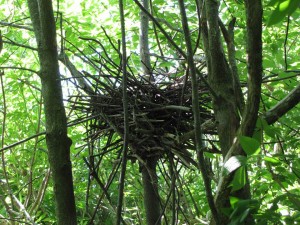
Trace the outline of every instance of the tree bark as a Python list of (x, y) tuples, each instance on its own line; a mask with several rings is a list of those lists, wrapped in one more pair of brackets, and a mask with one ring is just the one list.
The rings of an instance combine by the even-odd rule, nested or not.
[(146, 213), (146, 217), (147, 225), (160, 225), (161, 223), (160, 201), (159, 197), (158, 188), (158, 180), (156, 172), (157, 159), (155, 158), (148, 158), (145, 163), (146, 164), (141, 166), (142, 172), (142, 176), (144, 192), (144, 205)]
[(67, 135), (67, 122), (64, 105), (63, 106), (62, 90), (59, 71), (55, 23), (51, 1), (35, 0), (28, 0), (28, 5), (38, 47), (38, 52), (40, 63), (40, 76), (42, 84), (42, 94), (44, 102), (44, 109), (46, 121), (46, 141), (48, 149), (48, 156), (53, 180), (57, 222), (58, 225), (73, 225), (77, 224), (75, 203), (71, 165), (70, 156), (70, 147), (72, 143), (71, 139)]
[(190, 33), (187, 18), (184, 2), (183, 0), (179, 0), (179, 6), (181, 14), (182, 25), (185, 38), (185, 42), (187, 50), (187, 61), (191, 78), (192, 86), (192, 105), (194, 117), (195, 137), (194, 135), (197, 154), (198, 162), (198, 166), (201, 172), (205, 188), (206, 197), (213, 217), (215, 221), (219, 221), (219, 218), (217, 210), (213, 200), (213, 197), (211, 187), (211, 181), (209, 177), (205, 162), (204, 153), (205, 146), (202, 139), (203, 135), (202, 134), (200, 113), (199, 102), (198, 88), (196, 68), (194, 63), (192, 46), (190, 37)]
[[(247, 32), (248, 73), (249, 81), (247, 101), (243, 112), (239, 111), (242, 104), (236, 94), (241, 92), (236, 84), (234, 71), (229, 66), (226, 59), (222, 45), (219, 27), (221, 25), (218, 17), (219, 1), (213, 0), (205, 0), (205, 7), (206, 12), (203, 18), (202, 29), (205, 50), (208, 62), (208, 75), (209, 83), (216, 95), (213, 98), (213, 108), (217, 124), (218, 134), (222, 153), (224, 160), (224, 164), (231, 156), (238, 155), (246, 155), (242, 149), (237, 138), (239, 135), (252, 136), (255, 126), (258, 114), (261, 85), (262, 59), (262, 46), (261, 37), (262, 15), (261, 2), (258, 0), (246, 0)], [(219, 223), (213, 220), (211, 224), (228, 224), (230, 221), (229, 217), (224, 214), (222, 210), (230, 207), (229, 196), (235, 196), (241, 199), (251, 199), (249, 182), (240, 190), (232, 192), (230, 185), (235, 172), (233, 172), (224, 176), (223, 172), (219, 181), (218, 188), (215, 198), (215, 201), (220, 219)], [(253, 219), (250, 214), (245, 221), (246, 224), (253, 224)], [(242, 121), (240, 125), (239, 113), (242, 114)]]
[[(145, 159), (145, 165), (141, 165), (142, 178), (143, 182), (144, 196), (144, 204), (146, 216), (147, 225), (161, 225), (161, 219), (160, 198), (158, 190), (158, 180), (156, 171), (157, 159), (152, 157)], [(140, 58), (142, 66), (143, 73), (143, 77), (144, 81), (149, 82), (154, 82), (154, 78), (152, 72), (149, 51), (149, 39), (148, 35), (149, 25), (149, 19), (147, 14), (142, 10), (140, 12)], [(149, 0), (142, 0), (142, 5), (145, 11), (149, 12)]]
[(217, 122), (217, 126), (223, 158), (225, 157), (231, 146), (240, 122), (239, 118), (234, 85), (233, 78), (227, 61), (224, 52), (222, 45), (219, 27), (218, 15), (219, 1), (207, 0), (206, 3), (206, 16), (208, 28), (206, 36), (208, 36), (206, 46), (209, 48), (205, 51), (208, 55), (209, 74), (208, 75), (209, 83), (211, 87), (217, 95), (213, 99), (213, 106), (215, 117)]
[(288, 95), (279, 102), (272, 108), (267, 112), (266, 113), (264, 117), (268, 124), (272, 124), (274, 123), (281, 117), (286, 113), (297, 105), (300, 101), (300, 85), (299, 85), (293, 89)]
[[(239, 130), (236, 134), (237, 138), (239, 135), (252, 136), (258, 116), (260, 97), (261, 91), (262, 69), (262, 6), (260, 0), (246, 0), (245, 3), (247, 23), (247, 47), (248, 61), (247, 65), (248, 73), (248, 93), (247, 100), (244, 111), (242, 115), (242, 121)], [(220, 209), (221, 209), (228, 205), (230, 194), (241, 199), (249, 199), (251, 198), (249, 181), (246, 173), (247, 184), (242, 189), (232, 192), (229, 186), (233, 178), (235, 172), (222, 176), (219, 182), (216, 198), (216, 203)], [(224, 161), (225, 163), (231, 156), (238, 155), (245, 155), (245, 154), (236, 138), (234, 142), (226, 155)], [(253, 224), (254, 220), (250, 212), (243, 224)], [(230, 219), (224, 216), (224, 223), (228, 223)]]
[[(149, 19), (147, 15), (141, 10), (140, 13), (140, 41), (139, 39), (140, 45), (140, 55), (141, 63), (145, 79), (148, 82), (153, 82), (154, 78), (152, 74), (151, 67), (149, 51), (149, 39), (148, 35), (149, 27)], [(148, 11), (149, 11), (149, 0), (142, 0), (143, 7)]]
[[(235, 90), (233, 78), (223, 50), (219, 27), (218, 14), (219, 2), (217, 1), (207, 0), (205, 6), (206, 14), (204, 20), (205, 21), (203, 29), (203, 39), (208, 62), (208, 77), (210, 85), (217, 95), (213, 97), (213, 108), (217, 125), (217, 129), (223, 158), (225, 158), (231, 147), (240, 123), (238, 112), (238, 105), (236, 101)], [(224, 187), (215, 198), (215, 203), (218, 213), (219, 221), (212, 219), (212, 224), (229, 224), (229, 218), (221, 211), (225, 208), (230, 208), (229, 197), (231, 190), (227, 185), (225, 189)]]
[(119, 0), (119, 8), (121, 24), (122, 42), (122, 70), (123, 76), (122, 80), (123, 110), (124, 115), (123, 146), (123, 152), (121, 165), (121, 169), (119, 185), (119, 192), (117, 210), (117, 219), (116, 223), (117, 225), (121, 224), (122, 218), (122, 213), (124, 193), (125, 181), (127, 163), (127, 159), (129, 140), (129, 117), (128, 106), (127, 83), (127, 66), (126, 43), (125, 21), (124, 10), (123, 0)]

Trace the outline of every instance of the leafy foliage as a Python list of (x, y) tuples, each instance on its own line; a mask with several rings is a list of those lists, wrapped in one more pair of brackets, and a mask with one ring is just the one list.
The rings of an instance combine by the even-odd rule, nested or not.
[[(1, 86), (3, 91), (0, 97), (1, 144), (2, 164), (0, 170), (0, 219), (17, 219), (21, 224), (34, 221), (38, 224), (55, 224), (55, 211), (46, 144), (44, 139), (45, 119), (42, 110), (41, 87), (38, 75), (38, 60), (34, 35), (31, 28), (26, 1), (2, 1), (0, 5), (1, 28), (4, 44), (0, 57), (3, 72)], [(257, 224), (290, 224), (300, 222), (300, 186), (299, 107), (298, 105), (273, 125), (268, 125), (262, 118), (257, 123), (254, 137), (239, 136), (239, 140), (247, 156), (233, 156), (224, 165), (224, 172), (229, 174), (236, 170), (231, 186), (233, 191), (238, 190), (246, 184), (245, 169), (249, 170), (249, 177), (253, 199), (244, 200), (231, 197), (230, 208), (224, 210), (231, 218), (231, 224), (241, 224), (249, 213), (254, 213)], [(90, 134), (99, 124), (94, 120), (86, 119), (90, 112), (76, 105), (80, 96), (86, 97), (66, 66), (61, 62), (61, 69), (65, 106), (67, 111), (69, 128), (68, 133), (73, 142), (71, 153), (73, 168), (77, 211), (79, 224), (89, 224), (89, 220), (94, 220), (95, 224), (114, 224), (118, 192), (118, 180), (122, 142), (119, 135), (109, 136), (109, 129), (102, 131), (105, 135), (91, 141)], [(63, 50), (79, 71), (86, 75), (85, 80), (101, 93), (101, 86), (97, 83), (96, 78), (105, 84), (108, 80), (98, 74), (100, 70), (106, 75), (121, 76), (117, 68), (121, 66), (120, 53), (120, 32), (118, 2), (114, 0), (100, 1), (91, 0), (53, 2), (56, 12), (58, 44), (59, 51)], [(265, 13), (263, 37), (264, 49), (264, 72), (260, 113), (263, 115), (294, 89), (299, 83), (299, 0), (273, 0), (264, 4)], [(201, 177), (197, 168), (193, 165), (187, 166), (181, 163), (179, 158), (175, 156), (175, 163), (166, 159), (159, 160), (157, 172), (160, 196), (165, 209), (163, 220), (165, 224), (171, 224), (172, 218), (178, 224), (206, 224), (210, 214)], [(157, 27), (152, 24), (149, 33), (151, 60), (156, 76), (168, 74), (163, 78), (166, 83), (173, 79), (181, 80), (184, 76), (186, 66), (182, 58)], [(128, 224), (145, 224), (145, 209), (142, 201), (143, 193), (141, 175), (135, 158), (128, 164), (125, 188), (124, 212), (123, 217)], [(220, 19), (227, 25), (232, 17), (237, 17), (235, 32), (236, 60), (242, 86), (246, 92), (247, 72), (245, 42), (246, 28), (243, 4), (230, 0), (222, 2), (220, 9)], [(170, 1), (152, 0), (152, 14), (180, 48), (185, 49), (178, 6), (177, 2)], [(126, 1), (126, 16), (128, 59), (130, 72), (140, 79), (142, 71), (139, 55), (139, 9), (133, 1)], [(201, 43), (197, 45), (199, 26), (194, 1), (187, 1), (187, 11), (195, 55), (203, 56), (203, 47)], [(222, 156), (214, 151), (206, 152), (207, 169), (209, 168), (213, 192), (217, 189), (217, 182), (222, 172)], [(219, 150), (218, 138), (214, 133), (204, 135), (208, 150)], [(193, 160), (198, 161), (192, 141), (188, 141), (188, 150)], [(180, 141), (178, 137), (169, 136), (171, 142)], [(211, 103), (206, 103), (205, 108), (212, 111)], [(10, 206), (17, 214), (9, 212)], [(22, 210), (23, 205), (30, 218)], [(16, 204), (15, 197), (21, 204)]]

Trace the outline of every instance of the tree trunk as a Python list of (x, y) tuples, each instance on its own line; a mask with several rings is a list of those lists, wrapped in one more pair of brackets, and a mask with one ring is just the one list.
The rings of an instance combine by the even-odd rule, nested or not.
[[(144, 204), (145, 208), (146, 218), (147, 225), (161, 225), (161, 220), (160, 199), (158, 191), (158, 180), (156, 170), (157, 158), (148, 158), (144, 161), (146, 161), (146, 165), (141, 165), (143, 185), (144, 191)], [(149, 19), (145, 12), (144, 13), (141, 9), (140, 14), (140, 58), (143, 71), (143, 79), (146, 83), (155, 81), (153, 76), (150, 59), (149, 50), (149, 39), (148, 35), (149, 25)], [(149, 12), (149, 0), (142, 0), (142, 4), (145, 9)]]
[[(219, 14), (219, 1), (209, 0), (205, 0), (205, 12), (203, 18), (203, 27), (202, 31), (204, 44), (208, 62), (208, 75), (209, 83), (214, 92), (213, 101), (213, 108), (217, 124), (217, 127), (224, 163), (233, 155), (246, 155), (242, 149), (237, 138), (239, 135), (252, 136), (255, 126), (257, 118), (259, 105), (260, 95), (262, 55), (261, 48), (261, 4), (260, 0), (252, 0), (246, 1), (247, 29), (248, 74), (249, 79), (248, 94), (244, 112), (240, 112), (242, 104), (236, 94), (241, 93), (239, 85), (236, 85), (236, 75), (229, 66), (223, 49), (219, 27), (220, 25)], [(235, 172), (222, 176), (219, 182), (215, 201), (221, 224), (228, 224), (230, 221), (229, 217), (223, 213), (223, 209), (230, 208), (229, 196), (235, 196), (241, 199), (251, 199), (250, 188), (246, 173), (247, 184), (240, 190), (233, 192), (230, 186), (232, 180)], [(254, 224), (253, 218), (249, 214), (245, 222), (247, 224)], [(242, 121), (240, 125), (239, 114), (242, 114)], [(212, 224), (216, 224), (213, 220)]]
[[(205, 43), (209, 69), (208, 77), (210, 85), (216, 94), (213, 98), (213, 108), (217, 124), (217, 128), (222, 154), (224, 159), (232, 145), (238, 129), (240, 121), (238, 114), (238, 106), (236, 100), (233, 78), (223, 50), (219, 28), (218, 13), (218, 9), (219, 5), (217, 1), (212, 1), (208, 0), (206, 3), (206, 18), (209, 29), (206, 28), (202, 31), (206, 31), (204, 40), (208, 41)], [(222, 210), (230, 207), (229, 197), (231, 193), (231, 188), (227, 186), (215, 197), (215, 202), (218, 213), (219, 221), (222, 224), (229, 224), (229, 218), (224, 214)], [(245, 194), (242, 198), (250, 198), (250, 192)], [(215, 220), (212, 224), (217, 224)]]
[[(147, 15), (141, 10), (140, 13), (140, 54), (141, 64), (143, 71), (143, 78), (148, 82), (153, 82), (154, 78), (152, 74), (152, 70), (150, 61), (149, 48), (149, 39), (148, 35), (149, 25), (149, 19)], [(149, 0), (143, 0), (142, 3), (144, 7), (148, 12), (149, 10)]]
[(38, 52), (40, 63), (40, 74), (42, 85), (42, 92), (44, 103), (44, 109), (46, 121), (46, 140), (48, 151), (49, 161), (53, 179), (57, 222), (58, 225), (73, 225), (77, 224), (76, 217), (76, 212), (74, 195), (72, 174), (70, 156), (70, 147), (72, 142), (67, 135), (67, 123), (62, 95), (62, 89), (60, 79), (58, 60), (56, 36), (56, 31), (52, 5), (52, 1), (32, 0), (28, 0), (29, 9), (38, 47)]
[(160, 210), (160, 201), (158, 191), (158, 180), (156, 172), (157, 159), (153, 158), (148, 158), (146, 161), (146, 165), (142, 165), (142, 174), (144, 193), (144, 204), (146, 213), (146, 217), (147, 225), (160, 225), (161, 223), (161, 218), (160, 220), (161, 215)]

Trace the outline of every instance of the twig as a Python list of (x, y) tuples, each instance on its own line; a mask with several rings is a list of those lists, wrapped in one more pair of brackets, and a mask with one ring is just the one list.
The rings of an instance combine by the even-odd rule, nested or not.
[[(0, 151), (1, 152), (5, 151), (6, 150), (10, 149), (26, 142), (37, 137), (41, 136), (46, 134), (46, 132), (44, 131), (33, 135), (29, 137), (19, 141), (7, 146), (1, 148)], [(86, 118), (82, 120), (69, 122), (67, 126), (70, 127), (74, 126), (87, 121), (95, 118), (99, 117), (99, 114), (95, 115), (94, 115)]]
[[(2, 96), (3, 104), (3, 119), (2, 124), (1, 143), (1, 148), (3, 148), (5, 139), (6, 127), (7, 106), (6, 103), (6, 96), (4, 87), (3, 78), (4, 72), (2, 71), (0, 71), (0, 80)], [(14, 207), (13, 195), (11, 191), (8, 175), (6, 167), (5, 156), (3, 150), (1, 153), (1, 159), (3, 172), (5, 179), (6, 183), (6, 187), (8, 194), (10, 197), (11, 205), (11, 209), (15, 208)], [(13, 219), (13, 215), (10, 212), (10, 210), (8, 210), (8, 213), (11, 219)]]
[(201, 29), (202, 25), (201, 27), (201, 16), (203, 12), (204, 2), (204, 0), (201, 6), (200, 5), (200, 1), (196, 0), (195, 2), (196, 2), (197, 13), (198, 25), (198, 34), (195, 46), (193, 53), (194, 54), (195, 54), (200, 44), (201, 36), (201, 31), (202, 33)]
[(285, 66), (285, 70), (288, 70), (287, 54), (287, 44), (289, 31), (290, 17), (289, 15), (287, 18), (286, 33), (285, 33), (284, 48), (284, 58)]
[[(28, 206), (31, 196), (32, 198), (32, 189), (33, 171), (34, 165), (38, 142), (38, 137), (36, 137), (35, 140), (33, 151), (33, 152), (30, 163), (29, 168), (29, 181), (27, 195), (24, 204), (27, 209), (27, 207)], [(41, 124), (42, 106), (42, 96), (40, 92), (40, 98), (38, 112), (38, 116), (37, 133), (41, 132), (40, 131)], [(36, 204), (37, 200), (37, 198), (35, 202)], [(30, 214), (32, 212), (31, 210)]]
[(160, 24), (145, 8), (138, 0), (134, 0), (134, 1), (139, 7), (153, 22), (159, 29), (164, 35), (166, 38), (180, 54), (185, 58), (186, 58), (186, 54), (185, 53), (175, 42), (172, 37), (169, 36), (165, 30)]
[(202, 138), (201, 122), (200, 115), (198, 91), (198, 87), (196, 73), (197, 75), (193, 57), (193, 53), (188, 24), (185, 7), (183, 0), (178, 0), (181, 14), (182, 23), (185, 39), (187, 50), (187, 60), (190, 71), (192, 83), (192, 105), (194, 117), (195, 137), (195, 142), (198, 160), (198, 166), (201, 172), (204, 183), (206, 193), (206, 197), (214, 219), (218, 225), (219, 218), (217, 210), (214, 201), (212, 193), (210, 177), (209, 179), (207, 169), (205, 166), (204, 151), (203, 153), (205, 147)]
[(161, 18), (157, 18), (159, 17), (155, 18), (158, 22), (164, 23), (167, 27), (174, 31), (176, 31), (182, 33), (184, 32), (180, 29), (176, 27), (175, 27), (165, 19)]
[(43, 199), (45, 195), (47, 188), (49, 180), (51, 174), (51, 170), (49, 169), (48, 169), (43, 179), (37, 194), (36, 198), (29, 211), (31, 213), (35, 210), (36, 212), (39, 208), (39, 207), (43, 201)]
[(123, 0), (119, 0), (119, 8), (121, 24), (122, 42), (122, 61), (123, 83), (122, 91), (123, 95), (123, 102), (124, 118), (124, 122), (123, 153), (121, 167), (121, 171), (119, 183), (119, 192), (117, 210), (117, 219), (116, 224), (119, 225), (121, 224), (122, 212), (123, 201), (124, 193), (125, 178), (126, 172), (127, 157), (129, 140), (129, 118), (128, 107), (127, 86), (127, 82), (128, 76), (126, 66), (127, 66), (126, 45), (125, 19), (124, 12)]
[(94, 92), (94, 90), (92, 88), (86, 81), (80, 72), (76, 69), (75, 65), (71, 62), (68, 56), (63, 52), (59, 55), (59, 60), (67, 67), (71, 74), (74, 79), (76, 79), (80, 87), (88, 94), (93, 94)]
[[(105, 48), (101, 42), (93, 38), (81, 37), (79, 37), (80, 39), (85, 40), (92, 41), (98, 44), (102, 49), (107, 59), (108, 61), (109, 59), (110, 64), (113, 65), (118, 68), (118, 65), (116, 64), (115, 63), (113, 60), (111, 60)], [(92, 49), (99, 54), (100, 56), (100, 54), (96, 49)]]
[(114, 50), (120, 54), (121, 54), (118, 48), (115, 46), (110, 37), (107, 33), (104, 27), (102, 25), (101, 28), (103, 31), (105, 35), (109, 41), (109, 42), (114, 49)]
[(11, 27), (16, 28), (22, 29), (30, 31), (33, 31), (33, 27), (32, 29), (31, 27), (18, 24), (15, 24), (15, 22), (8, 22), (0, 21), (0, 25)]
[[(155, 23), (153, 23), (153, 29), (157, 45), (158, 48), (161, 56), (157, 56), (157, 57), (161, 57), (162, 59), (166, 59), (165, 58), (161, 45), (158, 35), (158, 34)], [(152, 0), (150, 0), (150, 6), (151, 14), (154, 15), (153, 4), (152, 5)], [(166, 68), (165, 68), (167, 72), (168, 70), (167, 66)], [(152, 55), (149, 52), (150, 56)]]
[(2, 70), (8, 69), (17, 70), (30, 71), (28, 72), (34, 73), (38, 75), (39, 75), (39, 72), (36, 71), (31, 69), (22, 67), (10, 66), (1, 66), (0, 69), (4, 69)]
[(12, 144), (1, 148), (0, 151), (1, 152), (2, 152), (6, 150), (14, 147), (26, 142), (39, 136), (47, 134), (46, 133), (45, 131), (37, 134), (35, 134), (33, 135), (20, 141), (16, 142)]
[(6, 38), (7, 39), (10, 41), (3, 41), (3, 43), (9, 44), (21, 47), (35, 51), (37, 51), (37, 48), (32, 47), (28, 45), (20, 44), (16, 42), (11, 40), (12, 39)]

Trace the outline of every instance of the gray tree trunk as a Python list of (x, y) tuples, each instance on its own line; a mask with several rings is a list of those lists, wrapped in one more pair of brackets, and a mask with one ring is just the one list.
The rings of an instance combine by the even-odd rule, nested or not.
[[(143, 71), (143, 78), (147, 81), (154, 81), (153, 75), (152, 75), (150, 59), (149, 50), (149, 39), (148, 35), (149, 27), (149, 19), (147, 15), (142, 11), (140, 11), (140, 55), (141, 63)], [(144, 7), (148, 12), (149, 10), (149, 0), (143, 0), (142, 3)]]
[[(144, 203), (146, 218), (147, 225), (161, 225), (161, 218), (160, 199), (158, 191), (158, 182), (156, 170), (157, 160), (158, 159), (152, 158), (145, 159), (146, 165), (141, 165), (142, 175), (144, 194)], [(148, 35), (149, 25), (149, 18), (141, 9), (140, 14), (140, 58), (142, 66), (143, 72), (143, 78), (145, 82), (153, 82), (154, 80), (152, 73), (150, 60), (149, 49), (149, 39)], [(144, 8), (149, 12), (149, 0), (143, 0), (142, 3)]]
[(142, 174), (144, 193), (144, 204), (146, 213), (146, 217), (147, 225), (160, 225), (161, 223), (160, 203), (158, 189), (158, 180), (156, 172), (156, 169), (157, 159), (153, 158), (148, 158), (146, 162), (146, 165), (142, 165)]
[(53, 181), (56, 209), (57, 225), (77, 225), (74, 194), (70, 155), (70, 147), (72, 143), (71, 139), (67, 135), (67, 123), (62, 95), (62, 89), (60, 81), (56, 36), (56, 29), (52, 5), (52, 1), (36, 0), (28, 0), (28, 5), (38, 47), (38, 52), (40, 63), (40, 76), (42, 84), (42, 94), (44, 102), (44, 109), (46, 121), (46, 141), (48, 149), (48, 154)]
[[(224, 164), (232, 155), (246, 155), (242, 149), (237, 138), (240, 135), (252, 137), (258, 114), (260, 95), (262, 63), (261, 35), (262, 17), (261, 0), (245, 0), (247, 20), (247, 42), (248, 64), (248, 95), (244, 110), (242, 113), (243, 104), (238, 96), (241, 92), (240, 87), (236, 82), (237, 78), (236, 70), (232, 67), (233, 63), (231, 58), (231, 69), (224, 52), (220, 33), (219, 6), (219, 1), (209, 0), (205, 0), (205, 11), (202, 24), (204, 25), (202, 32), (206, 55), (207, 55), (209, 76), (209, 84), (216, 94), (213, 97), (213, 109), (218, 126), (217, 127)], [(215, 202), (220, 219), (217, 223), (228, 224), (231, 220), (221, 211), (225, 208), (230, 208), (229, 196), (235, 196), (241, 199), (249, 199), (251, 198), (249, 181), (242, 189), (232, 192), (230, 184), (234, 176), (234, 172), (227, 175), (222, 175), (219, 181), (218, 188), (215, 198)], [(254, 221), (250, 213), (244, 223), (253, 225)], [(238, 116), (242, 114), (242, 122)], [(229, 51), (235, 48), (230, 46)], [(217, 224), (214, 220), (211, 224)]]

